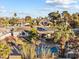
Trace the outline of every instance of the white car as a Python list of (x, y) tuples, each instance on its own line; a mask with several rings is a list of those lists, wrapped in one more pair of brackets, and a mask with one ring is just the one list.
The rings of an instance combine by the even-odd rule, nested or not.
[(19, 37), (25, 38), (29, 36), (28, 32), (23, 31), (19, 33)]

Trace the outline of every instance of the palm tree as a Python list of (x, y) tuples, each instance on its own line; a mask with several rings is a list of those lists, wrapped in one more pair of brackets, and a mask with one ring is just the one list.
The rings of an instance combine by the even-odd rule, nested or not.
[(14, 17), (18, 16), (17, 15), (17, 13), (14, 13)]

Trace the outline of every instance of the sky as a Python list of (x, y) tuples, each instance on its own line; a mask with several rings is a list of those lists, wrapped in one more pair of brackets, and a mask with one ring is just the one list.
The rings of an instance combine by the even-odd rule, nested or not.
[(5, 16), (12, 17), (14, 13), (17, 13), (17, 17), (22, 17), (29, 16), (36, 17), (43, 16), (47, 16), (48, 14), (48, 13), (59, 10), (61, 12), (65, 10), (66, 10), (71, 13), (79, 12), (79, 0), (0, 0), (0, 16)]

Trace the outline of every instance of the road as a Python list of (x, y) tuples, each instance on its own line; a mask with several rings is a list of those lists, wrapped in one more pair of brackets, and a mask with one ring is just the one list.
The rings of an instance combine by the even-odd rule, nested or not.
[[(2, 40), (11, 35), (11, 33), (4, 33), (6, 34), (3, 34), (0, 36), (0, 40)], [(14, 32), (14, 36), (17, 36), (19, 33), (20, 32)]]

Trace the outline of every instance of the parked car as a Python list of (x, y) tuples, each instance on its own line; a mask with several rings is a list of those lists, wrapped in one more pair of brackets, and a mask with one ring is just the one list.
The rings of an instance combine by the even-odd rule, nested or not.
[(24, 30), (25, 31), (20, 32), (18, 36), (18, 37), (23, 38), (27, 38), (25, 37), (29, 36), (29, 33)]
[(40, 31), (47, 31), (47, 28), (37, 27), (37, 30)]
[(75, 35), (79, 35), (79, 28), (74, 28), (76, 29), (71, 29), (74, 31)]

